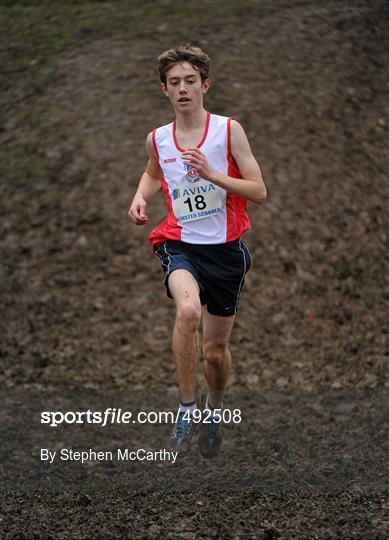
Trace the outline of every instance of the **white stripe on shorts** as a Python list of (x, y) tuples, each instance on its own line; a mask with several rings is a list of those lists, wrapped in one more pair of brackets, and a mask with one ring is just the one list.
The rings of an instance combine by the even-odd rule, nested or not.
[[(166, 277), (164, 281), (166, 281), (168, 279), (169, 275), (171, 260), (170, 255), (167, 250), (166, 245), (166, 240), (164, 244), (164, 249), (166, 254), (168, 257), (168, 261)], [(163, 266), (166, 266), (163, 262), (161, 263), (165, 265)]]
[(239, 247), (242, 252), (243, 256), (244, 268), (243, 274), (240, 283), (237, 298), (236, 303), (234, 309), (234, 313), (236, 313), (237, 308), (239, 304), (240, 296), (242, 291), (244, 280), (244, 279), (246, 272), (246, 258), (244, 250), (242, 248), (241, 244), (241, 240), (239, 240)]

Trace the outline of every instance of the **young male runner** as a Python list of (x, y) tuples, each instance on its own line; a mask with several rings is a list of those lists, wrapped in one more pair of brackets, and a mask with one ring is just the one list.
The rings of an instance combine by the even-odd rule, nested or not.
[(176, 314), (172, 345), (176, 366), (181, 400), (176, 422), (171, 439), (171, 447), (186, 455), (190, 448), (190, 440), (194, 425), (193, 412), (196, 408), (195, 391), (199, 354), (197, 343), (197, 329), (202, 317), (204, 369), (208, 392), (203, 408), (207, 411), (208, 421), (201, 424), (199, 443), (201, 454), (209, 458), (218, 455), (222, 437), (220, 417), (223, 393), (229, 376), (231, 360), (228, 344), (246, 274), (251, 264), (250, 252), (240, 236), (251, 227), (246, 211), (247, 199), (259, 204), (266, 199), (266, 190), (259, 167), (251, 152), (245, 132), (239, 123), (229, 118), (208, 113), (203, 106), (203, 97), (212, 85), (209, 79), (210, 58), (198, 47), (186, 45), (164, 51), (158, 58), (162, 92), (168, 97), (175, 114), (175, 121), (156, 129), (148, 135), (146, 144), (149, 160), (127, 215), (138, 225), (144, 225), (148, 219), (146, 211), (147, 203), (162, 186), (167, 205), (168, 214), (165, 220), (152, 231), (149, 238), (155, 254), (161, 259), (168, 296), (175, 300)]

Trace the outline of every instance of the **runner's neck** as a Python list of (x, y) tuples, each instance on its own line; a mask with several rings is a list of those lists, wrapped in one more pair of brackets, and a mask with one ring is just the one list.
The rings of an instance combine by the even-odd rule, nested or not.
[[(177, 124), (177, 118), (173, 124), (173, 136), (176, 147), (182, 152), (186, 149), (197, 146), (200, 147), (203, 143), (207, 135), (209, 123), (210, 113), (209, 113), (203, 109), (196, 116), (192, 125), (187, 122), (185, 126), (180, 128)], [(198, 122), (199, 118), (205, 113), (205, 122)]]
[(176, 130), (180, 133), (184, 133), (182, 134), (193, 132), (199, 130), (205, 130), (207, 119), (207, 112), (203, 107), (200, 111), (196, 111), (185, 115), (180, 114), (176, 114)]

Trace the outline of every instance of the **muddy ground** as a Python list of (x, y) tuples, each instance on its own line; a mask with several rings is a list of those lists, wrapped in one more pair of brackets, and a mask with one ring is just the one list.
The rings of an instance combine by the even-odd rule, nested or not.
[[(387, 242), (388, 180), (388, 3), (381, 1), (312, 1), (175, 3), (161, 0), (157, 2), (36, 3), (4, 4), (2, 18), (2, 140), (1, 331), (1, 473), (0, 538), (388, 538), (389, 534), (388, 441), (388, 323)], [(242, 424), (226, 424), (223, 451), (215, 461), (202, 461), (194, 444), (192, 459), (185, 462), (40, 462), (40, 448), (72, 449), (164, 448), (171, 425), (71, 426), (52, 428), (40, 424), (40, 411), (104, 410), (108, 406), (131, 410), (174, 410), (177, 392), (169, 339), (175, 311), (161, 284), (162, 272), (145, 238), (165, 214), (162, 196), (151, 203), (148, 228), (135, 228), (127, 219), (128, 206), (145, 163), (144, 138), (153, 127), (169, 122), (173, 116), (158, 87), (155, 58), (165, 47), (196, 39), (212, 57), (212, 86), (205, 107), (213, 113), (234, 116), (245, 128), (270, 194), (264, 205), (249, 207), (253, 229), (244, 236), (254, 258), (232, 337), (233, 370), (225, 406), (242, 409)]]

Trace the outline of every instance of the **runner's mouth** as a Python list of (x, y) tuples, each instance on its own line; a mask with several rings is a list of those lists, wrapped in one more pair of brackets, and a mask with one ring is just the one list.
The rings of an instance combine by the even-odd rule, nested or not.
[(177, 101), (182, 102), (188, 102), (191, 100), (188, 98), (181, 98)]

